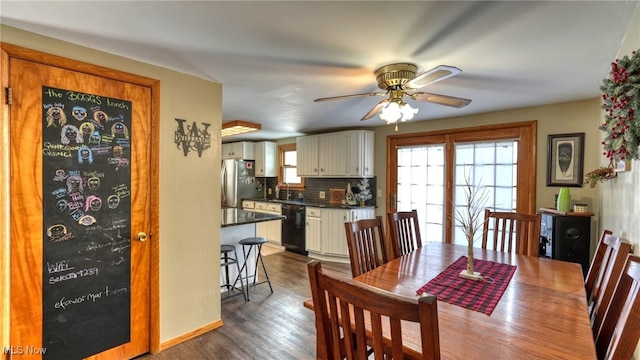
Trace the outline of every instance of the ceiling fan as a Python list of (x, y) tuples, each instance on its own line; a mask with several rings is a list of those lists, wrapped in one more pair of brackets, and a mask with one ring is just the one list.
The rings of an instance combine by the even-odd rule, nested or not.
[[(416, 101), (429, 102), (452, 107), (460, 108), (469, 104), (472, 100), (445, 95), (423, 92), (410, 92), (461, 73), (463, 71), (453, 66), (441, 65), (416, 76), (417, 66), (410, 63), (395, 63), (380, 67), (375, 71), (378, 87), (387, 92), (379, 92), (347, 95), (314, 99), (317, 102), (365, 96), (384, 96), (389, 95), (389, 97), (381, 101), (362, 117), (361, 121), (369, 119), (381, 111), (380, 117), (388, 123), (393, 123), (411, 119), (417, 111), (403, 101), (404, 95)], [(390, 115), (385, 111), (389, 109), (396, 113)]]

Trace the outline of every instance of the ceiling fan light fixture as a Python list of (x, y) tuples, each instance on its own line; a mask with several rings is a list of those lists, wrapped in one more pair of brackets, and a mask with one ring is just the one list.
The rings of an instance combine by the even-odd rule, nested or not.
[(227, 122), (222, 124), (221, 137), (231, 136), (250, 132), (260, 130), (261, 128), (261, 124), (240, 120), (235, 120)]
[(401, 101), (392, 101), (384, 107), (381, 110), (379, 115), (381, 119), (385, 121), (388, 125), (400, 121), (404, 121), (411, 120), (418, 111), (418, 109), (414, 109), (408, 104)]
[(400, 109), (402, 113), (401, 121), (405, 121), (413, 119), (416, 113), (417, 115), (418, 109), (413, 108), (408, 104), (405, 103)]

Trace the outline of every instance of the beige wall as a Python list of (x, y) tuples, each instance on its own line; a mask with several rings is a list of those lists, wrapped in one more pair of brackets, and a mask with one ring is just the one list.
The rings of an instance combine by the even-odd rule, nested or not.
[[(222, 86), (213, 82), (150, 65), (34, 34), (2, 25), (0, 41), (160, 80), (160, 152), (160, 238), (156, 237), (150, 241), (161, 241), (160, 254), (160, 342), (167, 341), (220, 320), (219, 271), (217, 264), (220, 235), (220, 214), (219, 177)], [(196, 121), (200, 127), (202, 122), (211, 123), (212, 147), (200, 158), (192, 151), (186, 158), (176, 146), (173, 139), (177, 124), (175, 118), (185, 119), (189, 123)]]
[[(604, 229), (610, 229), (617, 235), (629, 240), (634, 246), (634, 254), (640, 254), (640, 221), (640, 209), (638, 205), (640, 198), (640, 165), (639, 161), (632, 161), (632, 171), (619, 173), (617, 178), (599, 185), (599, 198), (602, 210), (600, 231)], [(617, 58), (626, 55), (630, 56), (632, 51), (640, 49), (640, 6), (639, 6), (618, 52)], [(601, 155), (599, 159), (601, 165), (605, 165), (609, 162)], [(592, 123), (596, 126), (605, 119), (602, 113), (597, 122)], [(607, 73), (603, 73), (603, 78), (607, 76)]]
[[(615, 235), (623, 237), (632, 243), (634, 255), (640, 254), (640, 212), (638, 205), (640, 201), (640, 164), (637, 160), (632, 162), (632, 170), (628, 172), (618, 173), (618, 177), (598, 186), (600, 206), (602, 210), (600, 217), (600, 232), (604, 229), (611, 229)], [(640, 50), (640, 5), (639, 5), (627, 31), (616, 57), (619, 58), (625, 55), (630, 56), (632, 51)], [(592, 126), (598, 126), (604, 119), (603, 113)], [(599, 159), (601, 165), (605, 165), (609, 162), (601, 155)], [(640, 358), (640, 345), (635, 352), (635, 359)], [(603, 73), (603, 78), (607, 76), (607, 73)], [(604, 138), (604, 132), (601, 137)]]

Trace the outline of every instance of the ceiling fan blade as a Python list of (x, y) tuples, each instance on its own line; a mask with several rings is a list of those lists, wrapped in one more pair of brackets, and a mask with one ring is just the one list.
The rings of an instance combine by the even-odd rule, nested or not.
[(452, 66), (444, 65), (440, 65), (436, 67), (423, 73), (418, 75), (414, 78), (403, 85), (403, 89), (409, 89), (409, 90), (422, 88), (423, 87), (448, 78), (457, 75), (463, 71), (458, 68)]
[(385, 99), (381, 101), (368, 112), (361, 120), (361, 121), (369, 119), (376, 115), (380, 110), (390, 102), (390, 99)]
[(418, 101), (429, 102), (452, 107), (459, 108), (463, 107), (471, 103), (471, 100), (467, 99), (450, 96), (430, 93), (418, 92), (419, 93), (408, 94), (411, 98)]
[(384, 96), (388, 93), (383, 93), (377, 92), (379, 93), (368, 93), (356, 94), (339, 96), (331, 97), (319, 98), (314, 100), (314, 102), (318, 102), (334, 100), (349, 98), (367, 96)]

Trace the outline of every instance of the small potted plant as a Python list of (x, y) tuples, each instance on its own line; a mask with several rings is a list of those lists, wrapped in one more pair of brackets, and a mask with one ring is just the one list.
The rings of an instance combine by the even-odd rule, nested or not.
[(598, 183), (606, 181), (614, 178), (618, 175), (614, 171), (612, 163), (607, 166), (602, 166), (596, 169), (585, 174), (584, 179), (585, 183), (589, 184), (590, 188), (594, 188)]
[(355, 197), (359, 202), (360, 206), (365, 206), (365, 202), (373, 197), (369, 188), (369, 183), (367, 178), (363, 178), (358, 185), (357, 190), (358, 188), (357, 193), (354, 188)]

